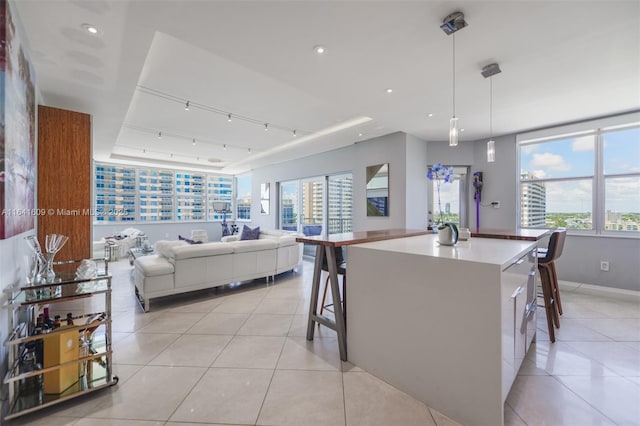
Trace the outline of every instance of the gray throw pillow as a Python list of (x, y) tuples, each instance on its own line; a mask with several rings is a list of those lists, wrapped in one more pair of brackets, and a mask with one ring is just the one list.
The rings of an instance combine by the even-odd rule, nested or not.
[(240, 240), (254, 240), (259, 239), (260, 231), (260, 227), (257, 227), (253, 229), (245, 225), (244, 224), (242, 231), (241, 237)]

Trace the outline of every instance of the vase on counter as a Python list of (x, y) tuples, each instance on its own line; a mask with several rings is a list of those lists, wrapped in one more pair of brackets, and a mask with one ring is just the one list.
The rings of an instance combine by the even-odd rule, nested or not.
[(438, 237), (438, 241), (440, 245), (454, 246), (458, 241), (458, 229), (456, 224), (452, 223), (445, 223), (437, 227)]

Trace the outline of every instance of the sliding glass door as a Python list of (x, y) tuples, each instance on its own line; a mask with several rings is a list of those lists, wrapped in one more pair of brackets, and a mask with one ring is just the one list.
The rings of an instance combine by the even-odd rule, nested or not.
[(279, 183), (279, 207), (280, 229), (295, 230), (307, 236), (318, 235), (328, 232), (330, 234), (353, 231), (352, 200), (352, 174), (342, 174), (340, 175), (323, 176)]

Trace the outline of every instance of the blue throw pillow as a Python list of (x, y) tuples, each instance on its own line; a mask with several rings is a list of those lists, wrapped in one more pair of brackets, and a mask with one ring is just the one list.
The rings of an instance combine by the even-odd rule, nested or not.
[(259, 239), (260, 230), (260, 226), (253, 229), (245, 225), (244, 224), (242, 231), (241, 237), (240, 240), (254, 240)]

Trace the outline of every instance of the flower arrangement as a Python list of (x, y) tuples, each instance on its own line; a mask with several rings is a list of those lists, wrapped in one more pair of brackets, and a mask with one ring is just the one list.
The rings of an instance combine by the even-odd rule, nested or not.
[(441, 183), (451, 183), (454, 179), (454, 172), (452, 167), (444, 166), (440, 163), (435, 163), (429, 170), (427, 174), (427, 178), (432, 181), (435, 181), (436, 185), (437, 195), (438, 208), (439, 212), (439, 218), (436, 224), (439, 225), (444, 225), (442, 206), (441, 207), (440, 187)]

